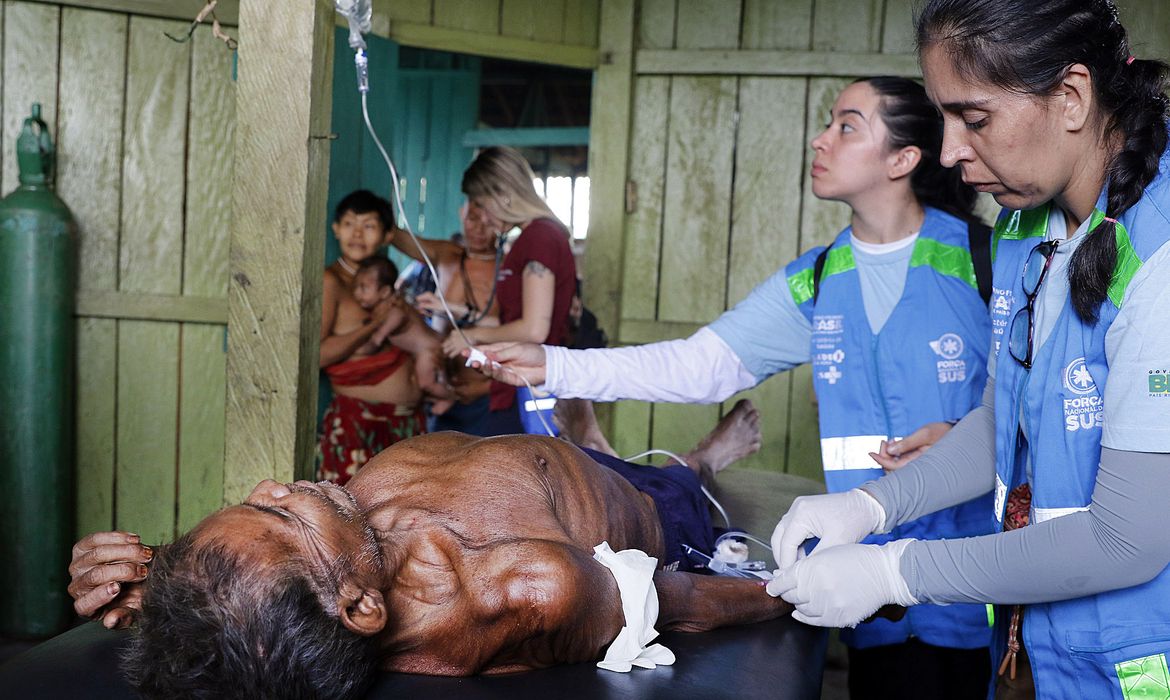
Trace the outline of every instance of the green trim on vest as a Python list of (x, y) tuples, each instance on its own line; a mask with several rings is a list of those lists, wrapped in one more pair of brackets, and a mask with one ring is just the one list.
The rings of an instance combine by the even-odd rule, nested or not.
[(930, 238), (924, 238), (920, 236), (915, 244), (910, 263), (910, 267), (928, 266), (941, 275), (955, 278), (966, 283), (974, 289), (978, 289), (978, 282), (975, 276), (974, 266), (969, 250), (962, 247), (949, 245)]
[(1140, 698), (1165, 698), (1170, 696), (1170, 671), (1164, 654), (1157, 654), (1115, 664), (1123, 699), (1128, 700), (1136, 700)]
[[(1115, 226), (1117, 257), (1113, 274), (1107, 293), (1115, 307), (1120, 308), (1129, 284), (1143, 264), (1135, 251), (1125, 226), (1119, 222)], [(1099, 210), (1094, 210), (1091, 219), (1091, 229), (1096, 228), (1104, 219), (1104, 214)]]
[(795, 303), (798, 307), (802, 304), (814, 297), (814, 271), (811, 267), (788, 277), (787, 280), (788, 286)]
[(822, 274), (822, 281), (830, 276), (855, 269), (856, 265), (851, 246), (846, 245), (844, 246), (831, 248), (828, 252)]
[[(826, 254), (825, 261), (821, 276), (821, 281), (832, 275), (852, 270), (856, 266), (851, 247), (847, 246), (830, 248)], [(809, 268), (788, 277), (787, 281), (790, 292), (797, 306), (799, 306), (814, 297), (814, 268)]]
[(1017, 240), (1034, 237), (1044, 237), (1047, 231), (1050, 209), (1050, 205), (1046, 204), (1031, 210), (1014, 210), (1007, 217), (1002, 217), (996, 222), (993, 232), (991, 256), (994, 263), (996, 255), (998, 241), (1002, 239)]

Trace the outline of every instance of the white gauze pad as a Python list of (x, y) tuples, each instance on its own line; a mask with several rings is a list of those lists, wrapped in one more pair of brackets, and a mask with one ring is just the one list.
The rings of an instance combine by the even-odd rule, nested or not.
[(614, 552), (606, 541), (594, 547), (594, 559), (610, 570), (618, 585), (622, 603), (625, 625), (608, 648), (604, 659), (597, 663), (597, 667), (618, 672), (629, 672), (633, 666), (651, 669), (659, 665), (672, 665), (675, 661), (675, 654), (661, 644), (648, 645), (659, 635), (654, 628), (659, 610), (657, 592), (652, 581), (658, 561), (639, 550), (631, 549)]

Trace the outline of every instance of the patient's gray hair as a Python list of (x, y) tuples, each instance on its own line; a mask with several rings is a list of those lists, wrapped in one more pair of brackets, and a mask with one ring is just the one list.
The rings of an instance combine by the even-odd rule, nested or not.
[(312, 580), (304, 563), (293, 559), (280, 569), (260, 570), (226, 547), (218, 543), (198, 544), (189, 533), (159, 550), (147, 581), (139, 627), (123, 657), (123, 667), (132, 684), (146, 697), (168, 698), (348, 698), (360, 696), (376, 675), (376, 654), (371, 640), (348, 631), (336, 616), (325, 611), (316, 592), (320, 584)]

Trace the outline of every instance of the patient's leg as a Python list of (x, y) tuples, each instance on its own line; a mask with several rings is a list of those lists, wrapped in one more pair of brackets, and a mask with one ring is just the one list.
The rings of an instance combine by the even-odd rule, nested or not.
[(554, 407), (553, 420), (561, 435), (574, 444), (616, 457), (617, 454), (601, 431), (593, 409), (593, 401), (586, 399), (558, 399)]
[[(758, 412), (749, 400), (745, 399), (739, 401), (695, 447), (680, 456), (691, 469), (708, 481), (718, 472), (738, 460), (757, 452), (761, 446), (761, 437)], [(594, 414), (592, 401), (584, 399), (558, 399), (554, 411), (554, 421), (564, 437), (575, 444), (613, 456), (618, 456), (602, 432)]]
[(742, 399), (736, 403), (732, 410), (720, 420), (711, 432), (701, 439), (696, 447), (681, 456), (688, 466), (698, 474), (709, 488), (713, 485), (714, 475), (734, 462), (757, 452), (761, 446), (761, 434), (759, 424), (759, 414), (749, 399)]

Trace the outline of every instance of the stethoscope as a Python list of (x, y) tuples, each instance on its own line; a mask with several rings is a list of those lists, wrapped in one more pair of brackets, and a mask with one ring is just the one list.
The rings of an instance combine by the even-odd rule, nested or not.
[[(486, 303), (476, 316), (457, 320), (457, 326), (461, 328), (475, 325), (487, 315), (495, 301), (504, 251), (504, 234), (500, 233), (495, 235), (495, 246), (496, 250), (494, 267), (492, 275), (492, 285), (490, 294)], [(460, 260), (461, 272), (463, 276), (464, 284), (469, 286), (465, 265), (469, 253), (466, 249)], [(467, 293), (472, 292), (468, 288)]]

